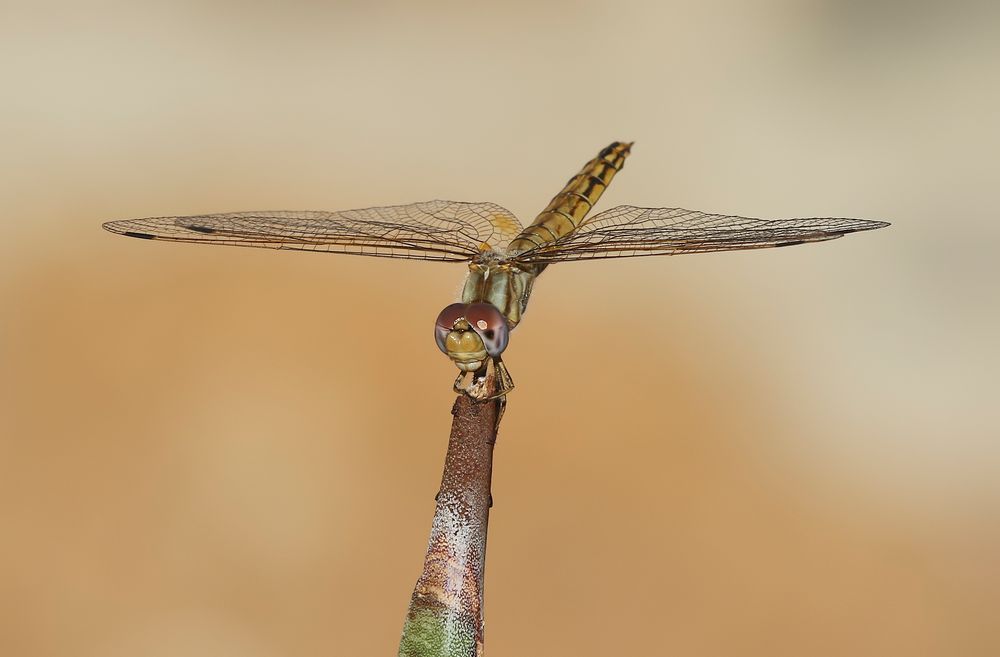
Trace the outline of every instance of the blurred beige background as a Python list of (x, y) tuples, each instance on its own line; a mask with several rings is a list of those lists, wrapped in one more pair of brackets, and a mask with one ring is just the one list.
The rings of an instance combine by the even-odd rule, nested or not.
[(105, 219), (249, 209), (340, 209), (439, 198), (497, 201), (528, 221), (582, 164), (613, 139), (637, 140), (633, 155), (600, 204), (666, 205), (769, 217), (829, 215), (891, 220), (892, 229), (794, 249), (560, 265), (546, 272), (505, 358), (517, 382), (497, 447), (487, 586), (487, 650), (490, 655), (996, 656), (1000, 651), (1000, 433), (997, 287), (1000, 15), (986, 3), (725, 1), (617, 3), (3, 2), (0, 6), (0, 372), (0, 653), (14, 657), (267, 657), (394, 654), (407, 603), (423, 557), (449, 427), (453, 368), (433, 345), (430, 323), (460, 288), (462, 266), (128, 241), (99, 230)]

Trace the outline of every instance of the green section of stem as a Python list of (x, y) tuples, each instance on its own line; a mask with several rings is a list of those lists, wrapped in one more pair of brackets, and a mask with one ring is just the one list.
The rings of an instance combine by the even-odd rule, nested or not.
[(412, 610), (405, 621), (398, 657), (470, 657), (476, 655), (476, 650), (474, 633), (468, 620), (458, 617), (442, 608), (438, 610)]

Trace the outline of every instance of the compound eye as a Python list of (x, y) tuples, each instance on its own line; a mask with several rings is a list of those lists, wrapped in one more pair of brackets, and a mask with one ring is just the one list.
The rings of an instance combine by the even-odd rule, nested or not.
[(439, 348), (442, 352), (447, 353), (445, 345), (445, 340), (448, 334), (453, 328), (454, 323), (460, 318), (465, 317), (465, 313), (467, 305), (462, 303), (454, 303), (442, 310), (437, 319), (435, 325), (435, 340)]
[(471, 327), (479, 334), (489, 354), (495, 358), (503, 352), (507, 345), (509, 337), (509, 327), (506, 319), (496, 307), (488, 303), (469, 304), (465, 311), (465, 316)]

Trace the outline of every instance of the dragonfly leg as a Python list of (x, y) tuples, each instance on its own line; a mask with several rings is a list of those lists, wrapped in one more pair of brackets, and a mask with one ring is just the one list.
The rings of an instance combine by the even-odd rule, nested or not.
[(478, 402), (486, 401), (492, 398), (490, 391), (487, 387), (490, 381), (488, 369), (488, 365), (484, 365), (481, 369), (472, 374), (468, 385), (460, 391)]
[(454, 392), (461, 394), (469, 394), (467, 388), (464, 384), (464, 380), (469, 372), (460, 371), (454, 382), (453, 387)]
[(487, 364), (472, 375), (470, 382), (466, 385), (465, 380), (469, 373), (461, 371), (454, 383), (453, 388), (456, 393), (464, 394), (479, 402), (496, 401), (498, 405), (496, 424), (497, 430), (506, 407), (506, 395), (515, 387), (509, 372), (500, 357), (492, 358), (493, 370), (491, 377)]
[[(474, 374), (470, 383), (466, 388), (460, 388), (456, 387), (456, 391), (463, 392), (479, 402), (502, 399), (514, 388), (513, 380), (499, 356), (492, 359), (493, 367), (492, 377), (490, 375), (488, 363)], [(461, 375), (455, 384), (458, 385), (462, 377)]]
[(513, 390), (515, 386), (512, 378), (501, 358), (499, 356), (494, 359), (494, 369), (497, 381), (498, 393), (493, 397), (505, 397), (506, 394)]
[[(497, 401), (497, 415), (495, 423), (495, 428), (494, 441), (498, 432), (499, 432), (500, 422), (504, 414), (507, 403), (506, 396), (501, 396)], [(490, 498), (491, 503), (490, 506), (492, 506), (492, 495)]]
[(487, 367), (484, 365), (481, 369), (475, 372), (471, 372), (461, 371), (455, 380), (453, 386), (453, 391), (459, 394), (464, 394), (477, 401), (484, 401), (491, 398), (489, 392), (486, 388), (487, 378)]
[(453, 385), (453, 390), (457, 393), (466, 395), (478, 402), (493, 401), (497, 403), (496, 429), (499, 430), (499, 425), (505, 411), (507, 401), (506, 396), (514, 387), (513, 380), (501, 358), (497, 357), (493, 359), (493, 371), (491, 376), (487, 364), (471, 375), (471, 379), (467, 385), (464, 380), (471, 374), (467, 372), (460, 372)]

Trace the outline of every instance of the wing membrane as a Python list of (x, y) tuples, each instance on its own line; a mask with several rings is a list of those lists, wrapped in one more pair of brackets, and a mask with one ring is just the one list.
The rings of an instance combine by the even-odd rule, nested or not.
[(514, 259), (525, 264), (541, 264), (597, 258), (613, 258), (766, 248), (834, 239), (849, 233), (879, 228), (889, 225), (885, 222), (840, 218), (810, 218), (767, 220), (705, 213), (678, 208), (642, 208), (630, 206), (619, 206), (600, 213), (582, 223), (577, 230), (561, 238), (514, 255)]
[(108, 231), (133, 237), (170, 241), (355, 254), (382, 257), (452, 261), (468, 261), (484, 248), (498, 248), (508, 243), (521, 229), (519, 222), (508, 210), (491, 203), (470, 203), (436, 200), (418, 203), (334, 212), (312, 211), (282, 211), (244, 212), (172, 217), (159, 217), (108, 222), (103, 225)]

